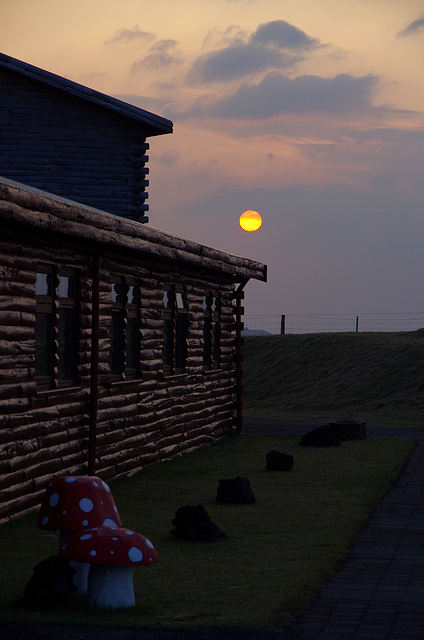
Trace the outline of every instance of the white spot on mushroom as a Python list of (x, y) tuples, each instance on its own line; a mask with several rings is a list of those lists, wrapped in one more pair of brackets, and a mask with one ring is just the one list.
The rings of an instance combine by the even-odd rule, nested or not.
[(49, 519), (46, 515), (42, 520), (42, 524), (45, 526), (48, 523)]
[(82, 525), (85, 527), (87, 527), (89, 523), (90, 522), (86, 519), (85, 518), (82, 522)]
[(150, 547), (152, 549), (154, 549), (154, 547), (150, 540), (146, 538), (145, 539), (146, 545)]
[(90, 552), (90, 556), (94, 557), (95, 556), (97, 555), (97, 551), (95, 550), (91, 550)]
[(98, 487), (99, 486), (97, 482), (95, 481), (93, 481), (93, 486)]
[(94, 506), (94, 504), (92, 500), (88, 498), (82, 498), (79, 502), (79, 506), (81, 510), (87, 513), (93, 510)]
[(125, 533), (128, 535), (134, 535), (135, 532), (130, 530), (125, 530)]
[(92, 534), (83, 534), (80, 538), (81, 541), (87, 540), (92, 538)]
[(111, 518), (107, 518), (103, 521), (103, 525), (101, 526), (116, 527), (114, 528), (118, 527), (117, 523), (115, 523)]
[(65, 482), (70, 483), (72, 483), (76, 481), (76, 478), (74, 477), (67, 477), (66, 479), (65, 477)]
[(105, 490), (109, 493), (110, 493), (110, 489), (108, 485), (104, 482), (102, 480), (102, 484)]
[(143, 554), (139, 548), (135, 547), (131, 547), (128, 551), (128, 557), (130, 561), (135, 563), (137, 562), (141, 562), (143, 559)]
[(59, 494), (55, 492), (50, 497), (49, 503), (51, 507), (56, 507), (59, 501)]

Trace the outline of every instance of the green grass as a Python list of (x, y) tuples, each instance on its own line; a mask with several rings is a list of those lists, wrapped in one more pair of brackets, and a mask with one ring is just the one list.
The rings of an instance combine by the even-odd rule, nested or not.
[[(299, 446), (299, 438), (260, 436), (231, 436), (212, 446), (163, 464), (153, 466), (135, 476), (116, 481), (111, 485), (124, 525), (150, 537), (158, 550), (160, 562), (152, 566), (134, 568), (136, 607), (127, 610), (109, 611), (89, 609), (83, 596), (72, 596), (56, 611), (23, 610), (15, 606), (37, 562), (57, 551), (57, 540), (36, 530), (35, 516), (27, 517), (0, 528), (0, 542), (2, 567), (0, 585), (0, 618), (32, 622), (50, 621), (82, 624), (168, 627), (214, 625), (283, 628), (306, 606), (319, 586), (337, 567), (346, 556), (372, 508), (388, 488), (413, 447), (413, 440), (372, 438), (344, 443), (341, 447), (319, 449)], [(177, 540), (170, 533), (175, 512), (180, 506), (203, 504), (214, 522), (227, 534), (228, 539), (213, 543), (188, 543)], [(219, 479), (238, 476), (248, 477), (257, 500), (253, 505), (220, 505), (214, 502)], [(268, 472), (264, 455), (272, 448), (294, 455), (294, 468), (289, 472)]]
[[(233, 436), (207, 448), (112, 483), (112, 489), (124, 524), (150, 537), (159, 552), (160, 562), (152, 566), (134, 568), (136, 607), (127, 610), (103, 611), (89, 608), (84, 596), (73, 596), (55, 611), (24, 610), (16, 606), (36, 563), (57, 552), (57, 537), (44, 535), (36, 529), (36, 516), (29, 516), (0, 528), (0, 619), (104, 625), (171, 627), (226, 625), (283, 628), (310, 602), (311, 597), (346, 557), (374, 505), (381, 499), (412, 450), (413, 440), (373, 438), (343, 443), (341, 447), (322, 449), (300, 447), (298, 438)], [(373, 333), (297, 335), (244, 338), (244, 415), (296, 420), (329, 421), (349, 414), (375, 424), (422, 426), (424, 410), (424, 330), (410, 333)], [(202, 503), (214, 522), (227, 533), (228, 539), (213, 543), (184, 543), (169, 534), (177, 508)], [(217, 505), (215, 499), (219, 478), (248, 477), (256, 497), (255, 505)], [(265, 471), (265, 453), (273, 448), (294, 455), (294, 470), (283, 473)]]
[(294, 420), (315, 420), (328, 422), (352, 415), (356, 419), (363, 419), (369, 424), (380, 424), (396, 426), (422, 426), (424, 414), (424, 329), (413, 332), (385, 333), (347, 333), (246, 337), (243, 362), (244, 412), (246, 416), (276, 417)]

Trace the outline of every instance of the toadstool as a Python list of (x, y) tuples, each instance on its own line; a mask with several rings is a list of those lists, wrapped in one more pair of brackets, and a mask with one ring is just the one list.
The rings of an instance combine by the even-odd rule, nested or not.
[[(120, 527), (122, 523), (114, 500), (109, 487), (105, 482), (95, 476), (60, 476), (52, 479), (45, 492), (37, 518), (37, 528), (60, 532), (59, 548), (75, 533), (84, 529), (99, 526), (107, 526)], [(75, 563), (73, 565), (76, 571), (74, 578), (74, 584), (78, 587), (79, 591), (86, 592), (89, 565), (82, 565)]]
[(131, 607), (135, 605), (132, 570), (135, 565), (149, 565), (158, 561), (158, 555), (152, 543), (139, 533), (123, 528), (99, 527), (82, 531), (73, 535), (59, 550), (59, 557), (80, 562), (91, 564), (88, 579), (88, 602), (92, 605), (103, 608)]

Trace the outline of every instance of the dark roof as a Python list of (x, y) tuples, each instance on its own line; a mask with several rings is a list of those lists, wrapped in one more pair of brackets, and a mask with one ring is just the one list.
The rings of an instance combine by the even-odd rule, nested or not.
[(150, 128), (153, 132), (149, 135), (158, 135), (168, 133), (172, 133), (173, 127), (173, 123), (167, 119), (87, 87), (4, 54), (0, 53), (0, 68), (5, 68), (11, 71), (22, 75), (33, 80), (37, 81), (69, 94), (120, 114), (121, 116), (132, 119)]
[(44, 232), (50, 232), (60, 236), (72, 237), (80, 242), (84, 240), (119, 250), (162, 259), (174, 265), (180, 264), (199, 270), (218, 272), (231, 281), (240, 282), (251, 278), (262, 281), (267, 281), (267, 268), (265, 264), (232, 254), (155, 229), (147, 225), (95, 209), (65, 198), (59, 198), (52, 194), (0, 176), (0, 225), (7, 229), (14, 225), (23, 226)]

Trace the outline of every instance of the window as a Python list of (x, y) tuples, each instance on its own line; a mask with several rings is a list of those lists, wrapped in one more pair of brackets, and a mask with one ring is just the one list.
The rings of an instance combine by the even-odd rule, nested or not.
[(209, 293), (204, 296), (203, 328), (203, 363), (205, 368), (211, 368), (212, 364), (212, 312), (211, 314), (212, 306), (212, 297)]
[(203, 330), (203, 361), (205, 369), (216, 368), (220, 366), (221, 351), (220, 346), (221, 329), (220, 322), (220, 300), (218, 296), (209, 292), (204, 297)]
[(183, 290), (171, 288), (164, 291), (163, 302), (163, 364), (165, 373), (179, 373), (184, 371), (186, 366), (187, 354), (188, 316), (188, 309), (186, 296)]
[(138, 329), (139, 325), (138, 320), (138, 290), (135, 284), (128, 284), (127, 289), (127, 304), (126, 309), (127, 313), (126, 318), (126, 343), (125, 347), (126, 361), (126, 371), (127, 375), (136, 375), (139, 370), (139, 350)]
[(76, 278), (72, 275), (60, 274), (58, 285), (58, 373), (59, 381), (74, 381), (76, 377), (77, 349), (77, 341), (76, 292)]
[(61, 386), (70, 386), (75, 384), (77, 379), (78, 327), (77, 273), (73, 270), (45, 266), (39, 268), (36, 274), (35, 292), (36, 302), (35, 327), (35, 377), (40, 388), (55, 388)]
[(220, 300), (218, 296), (213, 296), (212, 309), (212, 363), (214, 367), (219, 367), (221, 360), (221, 320), (220, 316), (221, 308), (221, 304)]
[(139, 336), (139, 295), (137, 283), (124, 278), (117, 278), (111, 283), (112, 306), (110, 330), (110, 355), (109, 362), (111, 375), (120, 379), (137, 378), (140, 373), (139, 349), (140, 345)]
[(163, 297), (163, 349), (162, 353), (164, 370), (167, 372), (172, 372), (174, 361), (174, 342), (173, 319), (173, 313), (174, 309), (173, 300), (173, 292), (165, 289)]

